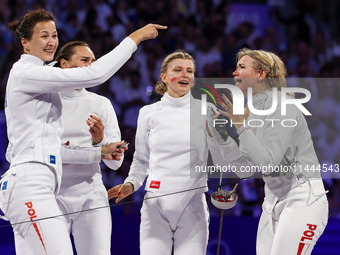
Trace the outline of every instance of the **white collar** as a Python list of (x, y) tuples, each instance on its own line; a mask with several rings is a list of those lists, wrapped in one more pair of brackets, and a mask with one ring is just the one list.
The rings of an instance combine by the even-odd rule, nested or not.
[(190, 101), (192, 98), (190, 90), (187, 94), (181, 97), (177, 98), (175, 98), (169, 95), (167, 91), (161, 99), (161, 101), (168, 104), (173, 106), (180, 107), (191, 104), (190, 103)]
[(87, 91), (84, 89), (80, 89), (76, 90), (66, 91), (60, 92), (61, 97), (65, 99), (77, 99), (83, 97), (87, 94)]
[(264, 91), (261, 91), (256, 94), (252, 97), (253, 105), (255, 109), (260, 109), (263, 107), (261, 107), (266, 100), (269, 96), (269, 94), (267, 93), (272, 92), (268, 89)]
[(38, 66), (42, 66), (46, 63), (38, 57), (33, 55), (27, 54), (22, 54), (19, 61), (21, 62), (28, 63), (33, 63)]

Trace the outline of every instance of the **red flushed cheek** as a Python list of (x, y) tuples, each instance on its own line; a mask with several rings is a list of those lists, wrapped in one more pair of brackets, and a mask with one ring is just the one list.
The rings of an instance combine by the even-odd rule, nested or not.
[(170, 81), (173, 82), (177, 79), (175, 76), (171, 76), (173, 77), (170, 77)]

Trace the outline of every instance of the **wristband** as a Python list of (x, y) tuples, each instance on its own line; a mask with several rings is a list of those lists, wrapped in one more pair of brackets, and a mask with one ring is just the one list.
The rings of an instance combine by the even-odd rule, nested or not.
[(247, 124), (238, 129), (237, 130), (238, 135), (240, 135), (243, 131), (249, 127), (249, 125)]

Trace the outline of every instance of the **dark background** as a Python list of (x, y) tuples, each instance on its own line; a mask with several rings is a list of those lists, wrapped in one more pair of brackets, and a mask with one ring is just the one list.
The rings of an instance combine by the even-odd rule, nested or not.
[[(340, 35), (338, 30), (340, 23), (340, 0), (269, 0), (265, 1), (181, 0), (158, 1), (154, 0), (57, 0), (0, 0), (0, 175), (7, 170), (8, 164), (4, 158), (7, 142), (5, 117), (3, 112), (5, 91), (9, 71), (19, 56), (15, 51), (15, 40), (5, 24), (21, 17), (26, 11), (38, 8), (45, 8), (55, 16), (60, 46), (72, 40), (83, 40), (89, 43), (97, 58), (111, 50), (122, 40), (132, 32), (150, 22), (167, 25), (169, 29), (159, 32), (157, 39), (142, 42), (130, 60), (106, 84), (90, 89), (110, 99), (116, 112), (122, 132), (122, 138), (131, 142), (122, 167), (116, 171), (111, 171), (102, 164), (103, 180), (106, 187), (110, 188), (123, 182), (128, 172), (134, 150), (134, 141), (138, 112), (143, 105), (152, 103), (160, 99), (153, 91), (153, 86), (159, 78), (160, 65), (165, 56), (177, 49), (183, 49), (193, 55), (196, 61), (196, 77), (231, 78), (235, 67), (235, 53), (241, 48), (262, 49), (272, 51), (279, 55), (286, 64), (288, 73), (288, 85), (294, 86), (293, 79), (300, 78), (306, 81), (304, 87), (311, 91), (312, 98), (308, 106), (313, 115), (307, 118), (320, 163), (334, 166), (340, 163), (340, 84), (337, 79), (340, 75)], [(263, 199), (263, 182), (260, 178), (242, 181), (238, 187), (239, 201), (235, 208), (226, 212), (227, 216), (224, 220), (223, 238), (230, 250), (230, 254), (255, 254), (255, 243), (256, 229)], [(126, 200), (128, 204), (115, 205), (111, 208), (113, 223), (112, 246), (112, 254), (138, 254), (139, 211), (144, 192), (142, 188)], [(323, 236), (319, 240), (313, 254), (340, 254), (339, 242), (340, 216), (340, 190), (339, 173), (329, 172), (324, 177), (325, 187), (329, 189), (330, 221)], [(4, 226), (7, 222), (1, 221), (0, 234), (0, 254), (14, 254), (13, 234), (10, 226)], [(211, 217), (211, 231), (208, 250), (216, 248), (215, 242), (217, 237), (219, 220), (219, 213), (209, 202)], [(217, 187), (212, 186), (207, 194), (208, 200), (210, 195)], [(211, 179), (208, 185), (215, 185), (219, 180)], [(224, 189), (231, 189), (231, 185), (226, 185)], [(236, 133), (231, 131), (232, 137)]]

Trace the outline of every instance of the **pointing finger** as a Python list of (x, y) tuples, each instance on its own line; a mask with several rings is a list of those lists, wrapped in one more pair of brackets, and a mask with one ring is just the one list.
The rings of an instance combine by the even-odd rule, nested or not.
[(157, 29), (167, 29), (167, 26), (160, 25), (156, 24), (151, 24)]

